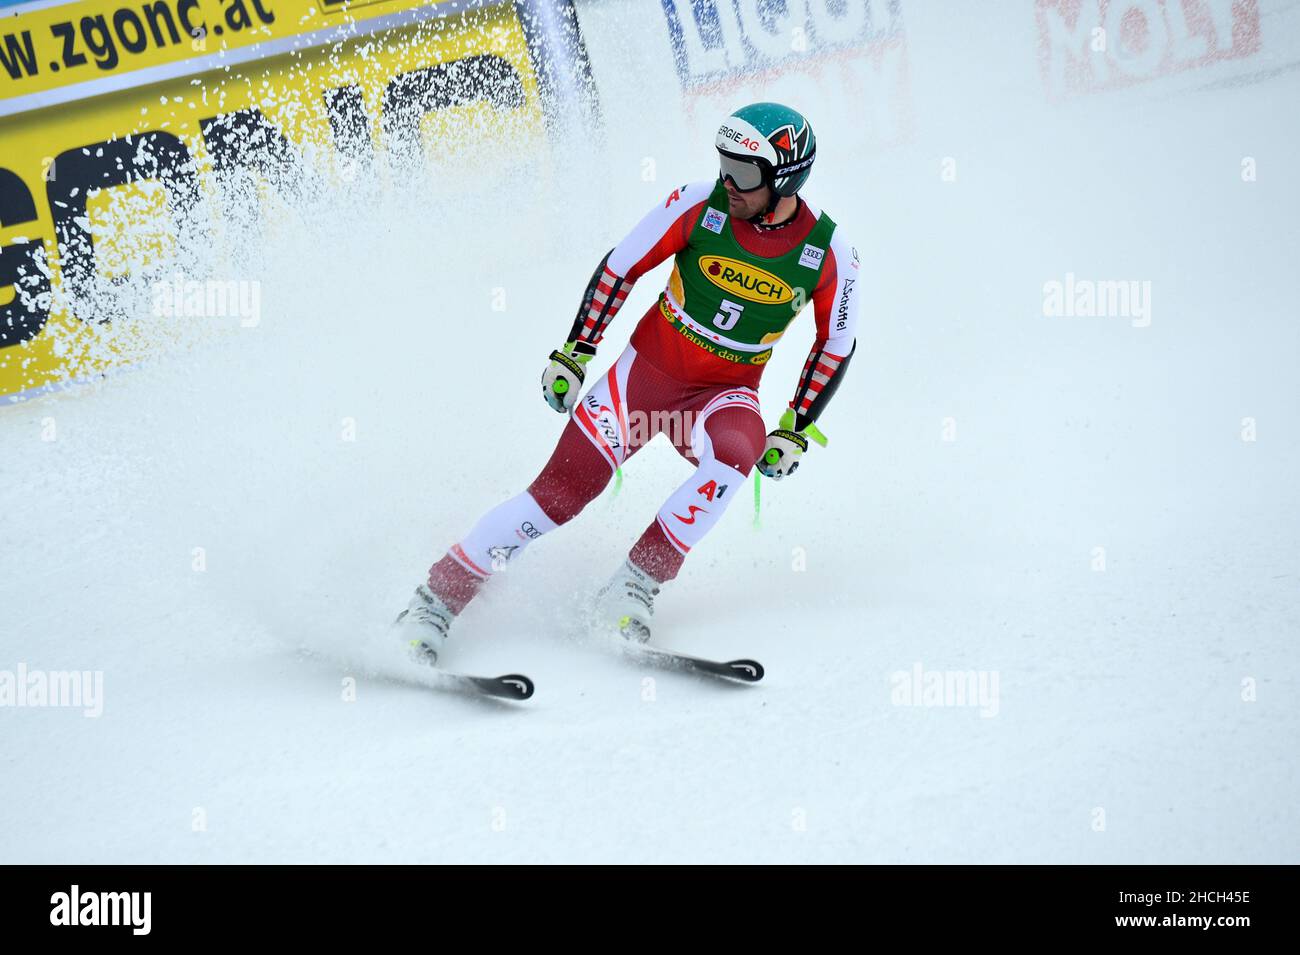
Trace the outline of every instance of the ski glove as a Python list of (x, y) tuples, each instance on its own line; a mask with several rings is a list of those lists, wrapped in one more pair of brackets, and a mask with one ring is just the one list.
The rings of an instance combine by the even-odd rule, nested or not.
[(824, 447), (828, 441), (812, 422), (799, 431), (795, 430), (795, 417), (792, 409), (787, 409), (780, 420), (779, 427), (768, 435), (764, 451), (757, 464), (758, 468), (765, 475), (777, 481), (797, 471), (803, 453), (807, 451), (810, 438)]
[(568, 413), (577, 401), (585, 375), (584, 367), (595, 355), (595, 346), (582, 342), (570, 341), (561, 349), (553, 351), (550, 356), (550, 362), (542, 377), (542, 387), (544, 398), (550, 407), (560, 413)]

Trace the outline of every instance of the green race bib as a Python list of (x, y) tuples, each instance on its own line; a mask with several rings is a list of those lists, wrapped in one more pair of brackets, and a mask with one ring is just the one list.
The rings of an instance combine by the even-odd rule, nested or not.
[(772, 347), (811, 297), (820, 280), (835, 223), (823, 213), (801, 246), (782, 256), (767, 259), (748, 252), (739, 245), (732, 232), (726, 190), (719, 181), (689, 236), (687, 247), (677, 255), (667, 289), (661, 298), (660, 307), (666, 319), (688, 339), (732, 361), (753, 364), (766, 363)]

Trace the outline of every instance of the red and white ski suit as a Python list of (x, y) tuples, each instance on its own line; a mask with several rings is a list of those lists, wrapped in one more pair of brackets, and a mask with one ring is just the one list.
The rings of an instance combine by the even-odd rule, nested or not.
[[(630, 560), (660, 582), (675, 578), (687, 554), (715, 524), (764, 450), (766, 434), (756, 389), (765, 365), (734, 363), (698, 347), (663, 320), (658, 301), (642, 317), (623, 353), (580, 399), (548, 462), (526, 490), (491, 510), (429, 570), (429, 587), (458, 613), (494, 572), (502, 569), (533, 540), (573, 518), (604, 489), (616, 469), (660, 432), (696, 470), (672, 493), (630, 552)], [(591, 280), (569, 339), (597, 345), (638, 278), (684, 249), (716, 183), (707, 180), (681, 187), (656, 206), (606, 257)], [(854, 346), (861, 288), (858, 254), (836, 228), (812, 300), (817, 334), (790, 406), (795, 411), (797, 429), (812, 421), (833, 392)], [(801, 198), (795, 216), (775, 228), (732, 219), (735, 240), (749, 253), (770, 258), (785, 255), (805, 241), (820, 214)]]

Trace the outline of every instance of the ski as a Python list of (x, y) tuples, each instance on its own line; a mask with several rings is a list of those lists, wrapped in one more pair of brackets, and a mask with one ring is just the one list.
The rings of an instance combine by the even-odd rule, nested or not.
[(628, 646), (628, 651), (634, 658), (665, 668), (683, 670), (745, 683), (755, 683), (763, 679), (765, 671), (758, 661), (750, 659), (738, 659), (722, 661), (697, 657), (670, 650), (640, 645)]
[[(531, 679), (525, 675), (513, 673), (495, 677), (480, 676), (441, 669), (437, 664), (437, 657), (424, 642), (417, 639), (409, 643), (410, 660), (436, 674), (435, 688), (470, 692), (491, 697), (518, 701), (527, 700), (533, 695), (535, 687)], [(396, 623), (400, 623), (409, 611), (403, 611), (398, 617)]]
[(430, 670), (436, 675), (438, 688), (457, 689), (497, 698), (520, 701), (529, 699), (533, 695), (535, 687), (531, 679), (523, 674), (510, 674), (494, 677), (485, 677), (443, 670), (431, 665)]

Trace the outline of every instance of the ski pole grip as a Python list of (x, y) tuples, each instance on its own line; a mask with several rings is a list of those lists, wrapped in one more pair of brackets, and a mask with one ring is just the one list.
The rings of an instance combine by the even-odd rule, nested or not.
[[(828, 443), (828, 439), (811, 421), (800, 433), (825, 448)], [(791, 408), (787, 408), (780, 418), (779, 428), (783, 430), (794, 431), (796, 422), (795, 412)]]

